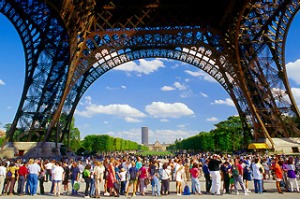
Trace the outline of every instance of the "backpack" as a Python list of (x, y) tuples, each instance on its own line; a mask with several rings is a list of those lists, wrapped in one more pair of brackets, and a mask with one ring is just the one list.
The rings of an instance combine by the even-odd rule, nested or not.
[(188, 185), (187, 184), (184, 188), (183, 196), (184, 195), (190, 195), (191, 194), (190, 189)]
[(8, 178), (12, 177), (12, 173), (9, 169), (7, 173), (6, 172), (6, 177), (8, 177)]
[(85, 169), (82, 174), (83, 178), (88, 178), (89, 176), (89, 171)]
[(232, 176), (234, 177), (238, 177), (239, 176), (239, 172), (236, 166), (233, 166), (232, 169)]
[(129, 180), (136, 180), (137, 178), (137, 171), (136, 167), (131, 167), (129, 170)]

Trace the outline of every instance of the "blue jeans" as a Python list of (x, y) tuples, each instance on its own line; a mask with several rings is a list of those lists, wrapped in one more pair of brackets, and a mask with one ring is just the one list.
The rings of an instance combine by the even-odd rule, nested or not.
[(72, 195), (78, 195), (78, 191), (73, 188), (74, 186), (74, 184), (75, 180), (73, 179), (71, 179), (72, 193)]
[(262, 193), (263, 192), (262, 181), (263, 180), (255, 179), (254, 178), (254, 183), (255, 193)]
[(192, 176), (192, 190), (194, 194), (199, 193), (201, 192), (200, 183), (199, 179), (197, 178), (193, 178)]
[(95, 182), (94, 178), (91, 178), (90, 185), (90, 191), (89, 195), (92, 196), (96, 195), (95, 194)]
[(18, 183), (18, 187), (17, 192), (20, 194), (24, 194), (25, 179), (25, 176), (19, 176)]
[(155, 193), (155, 188), (156, 190), (157, 196), (160, 196), (160, 185), (159, 178), (157, 176), (153, 176), (151, 183), (152, 187), (152, 194), (154, 197)]
[(38, 179), (38, 175), (36, 174), (29, 174), (29, 178), (28, 178), (30, 189), (30, 194), (32, 195), (37, 194)]

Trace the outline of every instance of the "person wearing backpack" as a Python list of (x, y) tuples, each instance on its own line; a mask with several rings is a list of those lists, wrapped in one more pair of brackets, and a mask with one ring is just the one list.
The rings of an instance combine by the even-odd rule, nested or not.
[(138, 175), (137, 177), (138, 170), (135, 165), (135, 163), (133, 160), (131, 164), (132, 165), (129, 169), (128, 171), (129, 173), (129, 181), (126, 192), (126, 196), (130, 195), (129, 194), (129, 191), (132, 184), (133, 186), (133, 191), (132, 195), (133, 197), (136, 196), (136, 189), (137, 179)]
[[(4, 192), (12, 196), (13, 194), (15, 182), (17, 176), (16, 175), (17, 170), (18, 172), (19, 166), (18, 168), (15, 164), (15, 162), (11, 162), (7, 169), (6, 176), (6, 181), (5, 190)], [(9, 190), (6, 189), (10, 188), (9, 189)]]
[(245, 186), (243, 182), (243, 167), (241, 165), (241, 160), (237, 158), (234, 161), (234, 163), (232, 167), (232, 174), (234, 181), (234, 188), (237, 196), (239, 194), (238, 189), (238, 183), (239, 183), (241, 187), (243, 192), (244, 192), (244, 195), (248, 195), (248, 193), (246, 191)]
[(89, 164), (87, 164), (84, 169), (82, 173), (82, 176), (84, 180), (86, 185), (85, 190), (85, 194), (84, 198), (89, 198), (89, 191), (91, 179), (91, 174), (90, 169), (91, 171), (91, 165)]

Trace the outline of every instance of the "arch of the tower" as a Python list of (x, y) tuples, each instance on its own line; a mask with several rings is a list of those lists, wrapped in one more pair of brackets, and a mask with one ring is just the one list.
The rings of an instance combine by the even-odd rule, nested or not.
[[(64, 113), (68, 116), (67, 123), (60, 135), (61, 140), (68, 132), (68, 126), (79, 101), (87, 89), (106, 72), (124, 63), (144, 58), (168, 58), (188, 63), (211, 75), (228, 93), (234, 102), (244, 124), (245, 128), (250, 125), (258, 136), (282, 136), (299, 135), (299, 112), (291, 92), (286, 74), (284, 53), (285, 43), (289, 27), (294, 17), (300, 8), (299, 0), (276, 2), (265, 1), (261, 2), (254, 1), (247, 4), (237, 4), (242, 7), (238, 17), (224, 14), (228, 17), (221, 20), (222, 27), (218, 29), (219, 21), (215, 21), (213, 26), (207, 28), (205, 23), (194, 20), (188, 25), (184, 24), (187, 20), (182, 21), (178, 18), (170, 24), (162, 24), (169, 22), (152, 20), (164, 15), (167, 10), (162, 9), (165, 13), (157, 13), (150, 15), (155, 7), (145, 7), (138, 21), (134, 23), (135, 19), (129, 17), (125, 22), (117, 17), (102, 18), (107, 15), (113, 16), (111, 9), (115, 9), (115, 5), (111, 4), (103, 7), (94, 7), (100, 9), (99, 13), (89, 12), (98, 2), (87, 3), (89, 9), (76, 8), (72, 1), (57, 1), (61, 7), (57, 7), (50, 1), (10, 1), (2, 0), (0, 4), (0, 10), (12, 23), (18, 32), (24, 47), (26, 68), (25, 81), (22, 95), (18, 109), (10, 130), (8, 139), (12, 141), (21, 138), (14, 135), (17, 128), (22, 128), (28, 142), (34, 136), (36, 141), (47, 141), (55, 139), (51, 131), (55, 126), (60, 114)], [(70, 11), (67, 5), (73, 5)], [(284, 117), (289, 116), (293, 121)], [(201, 24), (202, 28), (194, 24)], [(127, 16), (132, 13), (126, 12)]]
[[(85, 92), (91, 85), (105, 73), (114, 68), (127, 62), (145, 58), (166, 58), (181, 61), (192, 65), (207, 73), (217, 81), (228, 93), (234, 102), (244, 124), (245, 130), (247, 129), (251, 116), (246, 117), (246, 112), (247, 106), (245, 103), (244, 97), (235, 80), (232, 66), (224, 55), (220, 54), (223, 49), (219, 48), (214, 48), (198, 38), (197, 44), (196, 42), (196, 38), (192, 37), (182, 43), (182, 38), (186, 38), (185, 34), (178, 32), (177, 35), (182, 34), (182, 36), (166, 35), (155, 33), (157, 34), (151, 35), (147, 34), (143, 35), (139, 34), (132, 37), (125, 37), (127, 44), (122, 46), (124, 48), (111, 48), (111, 46), (121, 46), (120, 43), (125, 42), (117, 39), (121, 38), (113, 34), (109, 39), (107, 35), (103, 36), (110, 43), (103, 45), (99, 36), (100, 35), (95, 35), (85, 43), (85, 59), (82, 59), (79, 65), (81, 65), (81, 71), (84, 67), (86, 69), (84, 73), (80, 75), (69, 94), (64, 106), (64, 110), (67, 114), (69, 116), (67, 125), (63, 131), (67, 132), (68, 125), (71, 121), (73, 115), (77, 105)], [(110, 38), (117, 38), (116, 41)], [(65, 133), (62, 133), (62, 140)]]

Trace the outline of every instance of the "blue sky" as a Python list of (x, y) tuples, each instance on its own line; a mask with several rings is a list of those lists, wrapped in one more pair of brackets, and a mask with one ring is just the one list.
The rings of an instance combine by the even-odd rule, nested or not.
[[(128, 139), (141, 143), (141, 127), (145, 126), (149, 127), (149, 142), (154, 143), (157, 139), (162, 143), (172, 143), (178, 138), (185, 138), (196, 134), (202, 131), (209, 131), (214, 128), (214, 124), (224, 120), (237, 113), (232, 101), (226, 91), (207, 74), (195, 67), (178, 61), (163, 59), (144, 59), (122, 65), (108, 72), (101, 77), (87, 90), (76, 109), (75, 118), (75, 126), (79, 128), (82, 138), (90, 134), (108, 134), (112, 136)], [(8, 20), (0, 13), (0, 70), (0, 128), (13, 121), (20, 99), (23, 87), (25, 69), (23, 48), (18, 35)], [(300, 16), (296, 16), (289, 33), (286, 48), (286, 61), (290, 83), (297, 102), (300, 105), (300, 55), (299, 46), (300, 24)]]

